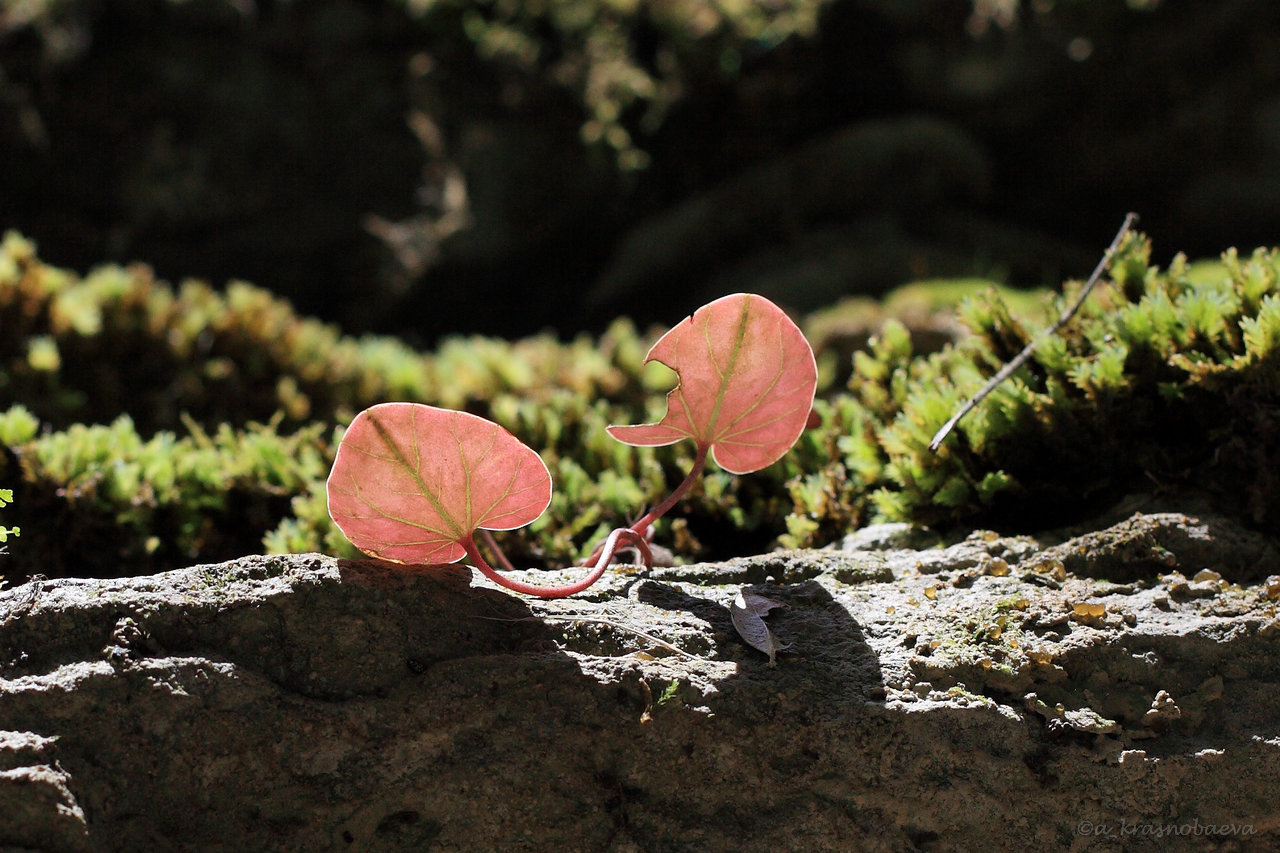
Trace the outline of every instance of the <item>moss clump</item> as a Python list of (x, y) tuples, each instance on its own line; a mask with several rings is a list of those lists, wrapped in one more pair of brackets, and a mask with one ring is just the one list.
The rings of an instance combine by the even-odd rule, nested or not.
[(562, 389), (593, 398), (638, 400), (646, 385), (639, 364), (647, 344), (627, 321), (618, 322), (597, 341), (584, 336), (566, 345), (546, 335), (512, 343), (477, 337), (447, 339), (434, 354), (419, 354), (391, 337), (343, 337), (334, 326), (298, 316), (287, 302), (243, 282), (231, 282), (223, 293), (191, 280), (176, 288), (155, 280), (146, 266), (104, 266), (82, 277), (40, 262), (31, 243), (10, 232), (0, 244), (0, 342), (0, 399), (23, 403), (43, 422), (59, 429), (73, 423), (105, 423), (128, 411), (141, 432), (178, 428), (187, 416), (207, 429), (282, 416), (285, 428), (320, 420), (349, 420), (360, 408), (382, 400), (417, 400), (454, 408), (484, 408), (502, 393), (537, 401)]
[(323, 424), (313, 424), (287, 435), (278, 434), (275, 424), (252, 424), (238, 431), (225, 424), (211, 435), (192, 422), (186, 437), (164, 430), (143, 439), (126, 413), (107, 425), (74, 425), (63, 431), (36, 433), (36, 420), (20, 404), (0, 415), (0, 434), (20, 474), (25, 516), (29, 518), (22, 564), (43, 565), (45, 573), (99, 571), (112, 564), (137, 573), (189, 563), (206, 557), (257, 552), (264, 534), (289, 511), (290, 499), (327, 475), (329, 442)]
[(1275, 442), (1280, 426), (1280, 251), (1260, 250), (1245, 258), (1230, 250), (1217, 265), (1193, 265), (1178, 256), (1166, 271), (1151, 265), (1149, 241), (1130, 234), (1110, 261), (1110, 280), (1058, 334), (1041, 342), (1031, 360), (966, 418), (936, 454), (927, 449), (931, 437), (966, 398), (1068, 305), (1072, 292), (1044, 299), (1039, 319), (1018, 320), (994, 290), (965, 300), (958, 314), (973, 334), (935, 354), (915, 358), (907, 330), (891, 321), (865, 352), (855, 353), (849, 398), (834, 397), (826, 428), (835, 434), (840, 463), (796, 492), (798, 527), (817, 527), (806, 539), (817, 542), (832, 494), (851, 507), (864, 506), (871, 518), (945, 524), (984, 522), (1024, 527), (1048, 526), (1101, 509), (1129, 491), (1193, 490), (1213, 496), (1223, 508), (1254, 524), (1275, 530), (1280, 514), (1273, 501), (1280, 464)]
[[(323, 487), (342, 428), (361, 408), (390, 399), (465, 409), (496, 420), (543, 455), (557, 487), (551, 507), (534, 525), (499, 536), (508, 554), (525, 563), (560, 566), (581, 557), (604, 533), (666, 494), (692, 465), (693, 447), (631, 448), (609, 439), (605, 426), (660, 419), (672, 377), (664, 368), (640, 364), (653, 336), (619, 320), (598, 338), (452, 339), (423, 354), (389, 338), (346, 338), (261, 290), (234, 283), (223, 294), (196, 282), (174, 289), (140, 267), (106, 267), (82, 277), (41, 264), (28, 242), (10, 234), (0, 252), (0, 481), (14, 490), (24, 547), (7, 556), (11, 573), (137, 573), (257, 551), (355, 553), (328, 519)], [(1073, 293), (1030, 296), (965, 285), (958, 326), (918, 308), (902, 311), (912, 324), (875, 314), (865, 346), (846, 349), (837, 312), (810, 319), (810, 327), (837, 330), (814, 339), (825, 371), (815, 408), (819, 421), (780, 463), (745, 478), (710, 470), (657, 534), (683, 558), (737, 556), (771, 547), (820, 545), (872, 520), (1015, 527), (1050, 526), (1098, 510), (1131, 490), (1192, 489), (1213, 495), (1238, 518), (1274, 530), (1280, 398), (1280, 251), (1228, 252), (1220, 262), (1155, 268), (1145, 238), (1130, 236), (1111, 259), (1111, 280), (1019, 371), (962, 422), (936, 455), (926, 447), (933, 433), (974, 390), (1060, 312)], [(884, 304), (923, 306), (952, 284), (905, 289)], [(941, 343), (920, 329), (949, 328)]]

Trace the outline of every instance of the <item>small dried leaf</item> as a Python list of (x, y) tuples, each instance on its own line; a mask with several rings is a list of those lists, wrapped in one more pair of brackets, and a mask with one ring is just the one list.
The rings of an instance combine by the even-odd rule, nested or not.
[(740, 599), (744, 607), (759, 616), (763, 617), (773, 610), (787, 607), (785, 603), (752, 592), (740, 591), (736, 600)]
[(774, 666), (776, 662), (776, 652), (787, 647), (778, 643), (776, 639), (763, 621), (763, 616), (774, 609), (787, 606), (781, 602), (753, 593), (740, 591), (736, 596), (731, 607), (731, 619), (735, 629), (746, 643), (769, 656), (769, 665)]

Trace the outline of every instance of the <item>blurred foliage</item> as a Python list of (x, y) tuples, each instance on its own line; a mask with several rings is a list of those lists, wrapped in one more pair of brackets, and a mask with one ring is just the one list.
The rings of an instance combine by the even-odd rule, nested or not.
[(0, 9), (0, 225), (37, 237), (48, 260), (81, 269), (105, 259), (146, 259), (163, 277), (249, 278), (349, 331), (385, 331), (425, 348), (452, 333), (474, 330), (516, 338), (543, 328), (599, 333), (615, 315), (647, 323), (684, 314), (714, 294), (738, 290), (788, 294), (790, 307), (804, 312), (851, 293), (877, 294), (907, 279), (976, 275), (1027, 286), (1050, 286), (1091, 262), (1096, 242), (1125, 210), (1138, 209), (1160, 243), (1201, 255), (1231, 244), (1272, 243), (1280, 183), (1279, 4), (1265, 0), (1197, 4), (1128, 0), (788, 0), (706, 3), (683, 0), (5, 0)]
[[(194, 281), (174, 289), (142, 267), (103, 267), (81, 276), (41, 263), (31, 243), (11, 232), (0, 247), (0, 481), (12, 487), (24, 545), (5, 565), (9, 573), (139, 573), (261, 550), (354, 554), (327, 517), (323, 485), (343, 426), (360, 408), (391, 399), (461, 408), (496, 420), (543, 455), (556, 484), (552, 507), (530, 527), (498, 536), (515, 560), (559, 566), (584, 556), (603, 534), (667, 494), (692, 463), (692, 447), (631, 448), (608, 438), (605, 425), (660, 419), (673, 376), (664, 367), (640, 363), (659, 330), (642, 333), (622, 319), (602, 335), (561, 342), (546, 336), (511, 342), (479, 337), (454, 338), (423, 354), (385, 337), (350, 338), (243, 283), (221, 295)], [(906, 520), (946, 527), (982, 524), (1035, 528), (1098, 511), (1133, 490), (1192, 490), (1211, 494), (1229, 513), (1274, 530), (1280, 420), (1280, 251), (1227, 252), (1220, 261), (1153, 266), (1147, 239), (1132, 234), (1111, 261), (1111, 282), (1093, 293), (1080, 313), (959, 425), (936, 455), (926, 448), (931, 436), (969, 394), (1063, 309), (1078, 283), (1061, 293), (1015, 294), (975, 280), (909, 284), (879, 303), (857, 298), (803, 320), (820, 364), (819, 424), (780, 463), (746, 477), (710, 470), (657, 532), (683, 559), (755, 552), (773, 545), (818, 546), (872, 520)]]
[(681, 98), (692, 81), (707, 75), (736, 76), (747, 57), (762, 55), (794, 35), (811, 36), (816, 31), (820, 9), (831, 0), (778, 0), (766, 3), (743, 1), (708, 3), (697, 0), (539, 0), (525, 3), (514, 0), (402, 0), (411, 12), (437, 30), (442, 20), (456, 20), (483, 59), (505, 65), (529, 77), (550, 79), (570, 90), (583, 106), (586, 117), (581, 129), (582, 140), (590, 145), (604, 144), (616, 151), (618, 164), (624, 171), (648, 166), (649, 156), (632, 135), (632, 127), (649, 137), (658, 130), (670, 108)]
[[(632, 137), (632, 128), (650, 135), (658, 129), (670, 107), (685, 95), (692, 80), (708, 75), (732, 78), (747, 60), (761, 56), (793, 36), (810, 37), (816, 32), (820, 10), (832, 0), (777, 0), (767, 3), (739, 1), (709, 4), (698, 0), (535, 0), (393, 0), (387, 5), (400, 5), (420, 24), (419, 37), (440, 42), (458, 41), (471, 44), (478, 59), (519, 77), (547, 80), (571, 93), (582, 106), (581, 138), (589, 145), (603, 145), (614, 151), (621, 169), (644, 168), (649, 157)], [(76, 0), (6, 0), (0, 7), (0, 33), (30, 29), (39, 36), (47, 62), (68, 62), (89, 48), (95, 18), (102, 14), (89, 3)], [(269, 14), (271, 8), (227, 0), (208, 0), (203, 14), (221, 18)], [(355, 22), (358, 12), (333, 5), (334, 24)], [(187, 0), (163, 0), (181, 6)], [(40, 117), (31, 115), (33, 131)]]

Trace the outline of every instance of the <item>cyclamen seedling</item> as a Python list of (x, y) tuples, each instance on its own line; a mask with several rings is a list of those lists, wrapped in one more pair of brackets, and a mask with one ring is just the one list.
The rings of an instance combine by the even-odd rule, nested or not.
[[(513, 529), (534, 521), (550, 503), (552, 478), (538, 454), (498, 425), (474, 415), (413, 403), (385, 403), (366, 409), (353, 420), (339, 447), (327, 485), (330, 517), (358, 549), (380, 559), (406, 564), (449, 563), (468, 557), (483, 574), (508, 589), (545, 598), (564, 597), (586, 589), (603, 574), (619, 547), (636, 547), (646, 565), (652, 564), (648, 540), (651, 525), (689, 492), (709, 457), (731, 474), (751, 473), (777, 461), (793, 446), (808, 422), (816, 387), (816, 364), (809, 344), (794, 323), (773, 302), (755, 294), (734, 294), (707, 304), (662, 337), (644, 359), (663, 363), (678, 373), (679, 383), (668, 395), (668, 412), (660, 423), (607, 427), (611, 437), (634, 446), (661, 446), (687, 438), (697, 442), (696, 460), (688, 475), (670, 495), (631, 526), (613, 530), (586, 562), (593, 568), (580, 582), (546, 588), (509, 579), (490, 567), (474, 543), (477, 532)], [(488, 538), (502, 565), (510, 565)]]

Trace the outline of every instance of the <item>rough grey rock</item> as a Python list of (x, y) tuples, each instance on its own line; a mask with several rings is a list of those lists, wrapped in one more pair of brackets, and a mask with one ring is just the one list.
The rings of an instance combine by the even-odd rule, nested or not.
[[(707, 851), (1276, 849), (1280, 844), (1280, 628), (1274, 543), (1247, 537), (1213, 545), (1217, 522), (1167, 513), (1143, 516), (1057, 544), (980, 532), (947, 547), (921, 548), (907, 530), (881, 530), (835, 547), (644, 572), (621, 567), (579, 598), (545, 602), (512, 597), (460, 566), (414, 570), (317, 556), (262, 557), (126, 579), (38, 581), (0, 593), (0, 848), (59, 850), (406, 850)], [(736, 636), (728, 608), (743, 589), (785, 604), (762, 617), (782, 647), (775, 664)], [(1153, 564), (1150, 549), (1117, 546), (1138, 539), (1163, 549)], [(1086, 573), (1068, 570), (1078, 551)]]

